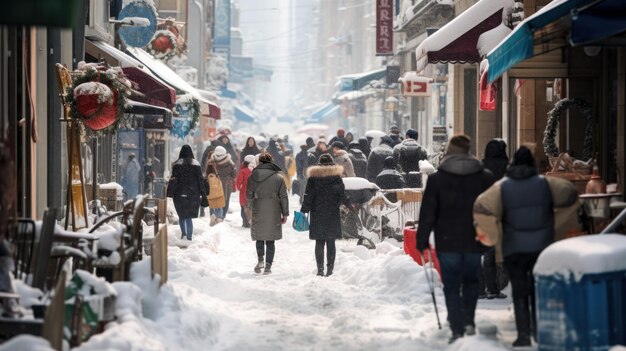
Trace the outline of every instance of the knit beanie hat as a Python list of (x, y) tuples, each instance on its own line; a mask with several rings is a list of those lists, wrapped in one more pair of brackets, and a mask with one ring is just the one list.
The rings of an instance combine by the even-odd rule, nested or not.
[(448, 144), (446, 151), (446, 155), (455, 154), (468, 154), (470, 150), (471, 144), (471, 139), (469, 136), (460, 134), (455, 136), (451, 138)]
[(395, 134), (399, 134), (400, 132), (400, 130), (398, 126), (394, 125), (390, 127), (390, 133)]
[(249, 164), (256, 163), (256, 160), (254, 155), (248, 155), (244, 157), (244, 162), (248, 162)]
[(262, 163), (272, 163), (273, 161), (272, 155), (267, 152), (263, 152), (259, 157), (259, 162)]
[(330, 166), (335, 165), (334, 161), (331, 155), (329, 154), (325, 154), (321, 155), (319, 160), (318, 165), (323, 166)]
[(219, 156), (225, 156), (227, 152), (225, 148), (222, 146), (218, 146), (215, 148), (214, 155)]

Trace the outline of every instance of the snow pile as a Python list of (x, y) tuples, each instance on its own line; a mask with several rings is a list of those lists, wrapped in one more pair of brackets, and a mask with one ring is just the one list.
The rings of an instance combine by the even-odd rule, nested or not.
[(104, 278), (96, 276), (86, 271), (80, 269), (75, 271), (75, 275), (76, 275), (82, 280), (83, 284), (77, 292), (84, 296), (96, 295), (111, 296), (116, 296), (116, 291), (111, 284), (107, 282)]
[(13, 351), (20, 350), (37, 351), (55, 351), (50, 345), (46, 339), (29, 335), (22, 334), (15, 337), (4, 343), (0, 345), (0, 351)]
[(37, 305), (42, 303), (43, 292), (39, 288), (34, 288), (26, 284), (20, 280), (17, 279), (13, 280), (14, 290), (20, 297), (20, 305), (25, 308), (29, 308), (33, 305)]
[(479, 335), (475, 336), (467, 337), (459, 339), (450, 346), (446, 351), (474, 351), (478, 350), (483, 351), (506, 351), (510, 349), (502, 345), (502, 344)]
[(351, 190), (372, 189), (379, 189), (379, 187), (375, 184), (368, 181), (367, 179), (358, 177), (346, 177), (342, 179), (346, 190)]
[(98, 238), (97, 245), (98, 249), (102, 249), (111, 251), (115, 251), (120, 247), (121, 237), (124, 232), (124, 225), (118, 222), (111, 222), (111, 223), (102, 225), (99, 229), (95, 232)]
[(142, 316), (142, 307), (141, 303), (142, 293), (141, 289), (135, 284), (128, 282), (114, 282), (112, 285), (117, 293), (116, 306), (116, 311), (115, 313), (118, 318), (123, 319), (127, 314), (131, 314), (138, 318)]
[(488, 53), (501, 43), (503, 39), (507, 37), (512, 31), (509, 27), (502, 23), (498, 26), (480, 35), (477, 44), (477, 48), (479, 53), (481, 57), (485, 57)]
[(123, 192), (123, 188), (120, 184), (113, 182), (109, 183), (101, 184), (99, 186), (99, 189), (106, 190), (117, 190), (118, 193), (122, 193)]
[(533, 274), (538, 275), (560, 275), (564, 277), (570, 277), (572, 274), (576, 280), (580, 280), (583, 275), (608, 272), (622, 271), (626, 270), (626, 236), (618, 234), (599, 234), (572, 238), (559, 241), (547, 247), (540, 255), (534, 268)]

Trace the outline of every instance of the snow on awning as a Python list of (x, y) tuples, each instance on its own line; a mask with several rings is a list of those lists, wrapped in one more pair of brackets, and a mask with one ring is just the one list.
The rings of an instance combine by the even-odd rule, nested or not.
[(535, 40), (534, 33), (552, 23), (560, 19), (575, 9), (593, 1), (594, 0), (554, 0), (540, 10), (517, 25), (513, 31), (495, 48), (486, 56), (489, 62), (488, 80), (490, 84), (497, 79), (506, 71), (518, 63), (535, 55)]
[(503, 10), (512, 8), (514, 0), (481, 0), (470, 8), (462, 13), (450, 22), (422, 42), (416, 49), (417, 72), (422, 71), (428, 63), (474, 63), (479, 62), (481, 58), (477, 46), (480, 35), (502, 24)]
[(356, 90), (358, 91), (352, 91), (345, 93), (341, 94), (337, 94), (333, 97), (333, 101), (337, 104), (341, 103), (347, 100), (348, 101), (352, 101), (357, 100), (361, 98), (365, 98), (370, 96), (375, 95), (375, 91), (368, 90), (364, 91)]
[(331, 102), (329, 102), (324, 105), (313, 112), (311, 115), (307, 120), (308, 121), (312, 121), (317, 122), (321, 121), (321, 117), (335, 106), (336, 105)]
[(236, 118), (240, 121), (250, 123), (254, 123), (258, 118), (256, 117), (254, 112), (250, 110), (246, 107), (240, 105), (236, 105), (234, 109), (234, 113), (235, 117)]
[(140, 92), (145, 95), (137, 98), (139, 101), (154, 105), (164, 107), (171, 109), (176, 105), (176, 94), (175, 90), (144, 70), (137, 67), (123, 67), (122, 69), (124, 73), (132, 82), (136, 83)]
[(384, 78), (386, 75), (386, 68), (355, 74), (344, 75), (339, 77), (339, 91), (356, 91), (361, 89), (367, 85), (370, 81), (377, 80)]

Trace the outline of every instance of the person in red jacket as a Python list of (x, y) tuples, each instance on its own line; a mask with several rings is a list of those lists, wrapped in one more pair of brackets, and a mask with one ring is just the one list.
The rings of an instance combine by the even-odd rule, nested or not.
[(246, 195), (247, 185), (248, 179), (256, 165), (255, 159), (254, 155), (246, 155), (244, 160), (235, 180), (235, 186), (239, 193), (239, 200), (241, 208), (241, 215), (244, 229), (250, 227), (249, 217), (246, 212)]

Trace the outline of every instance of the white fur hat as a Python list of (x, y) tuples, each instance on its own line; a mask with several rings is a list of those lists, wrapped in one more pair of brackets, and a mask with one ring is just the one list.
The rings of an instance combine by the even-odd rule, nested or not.
[(218, 146), (215, 148), (214, 155), (219, 156), (225, 156), (227, 152), (225, 148), (221, 146)]

